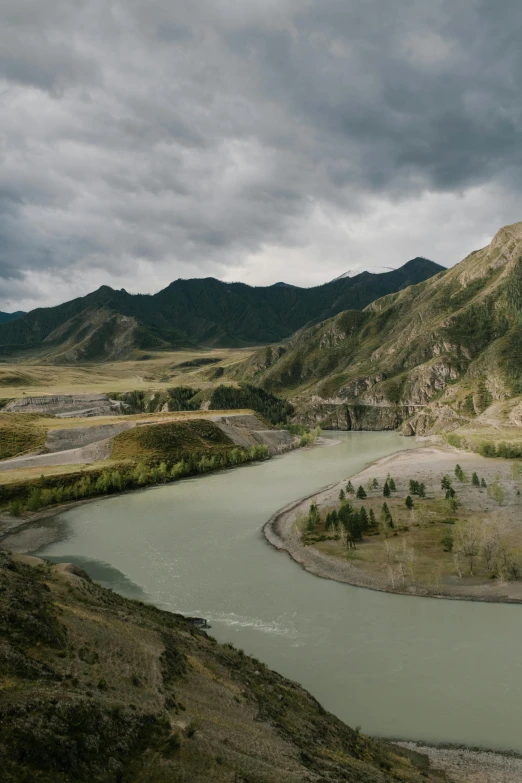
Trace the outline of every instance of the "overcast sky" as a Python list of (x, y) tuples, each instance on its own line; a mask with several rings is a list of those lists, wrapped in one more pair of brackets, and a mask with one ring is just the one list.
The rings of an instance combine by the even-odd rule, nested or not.
[(283, 280), (307, 286), (323, 282), (343, 273), (396, 267), (421, 254), (448, 266), (489, 241), (500, 226), (522, 219), (522, 16), (518, 0), (282, 0), (1, 0), (0, 21), (0, 309), (9, 310), (55, 304), (107, 284), (134, 292), (154, 292), (178, 277), (211, 276), (261, 285)]

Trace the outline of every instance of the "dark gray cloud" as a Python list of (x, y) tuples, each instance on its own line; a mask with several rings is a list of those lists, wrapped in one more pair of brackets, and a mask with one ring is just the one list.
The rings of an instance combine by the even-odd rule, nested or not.
[(264, 283), (284, 278), (305, 284), (327, 279), (347, 268), (374, 268), (424, 253), (447, 265), (489, 238), (496, 227), (516, 219), (522, 183), (521, 15), (516, 0), (474, 0), (464, 5), (444, 0), (365, 0), (197, 0), (119, 0), (109, 3), (98, 0), (3, 0), (0, 21), (0, 308), (35, 305), (82, 293), (103, 282), (136, 290), (153, 290), (180, 276), (213, 275)]

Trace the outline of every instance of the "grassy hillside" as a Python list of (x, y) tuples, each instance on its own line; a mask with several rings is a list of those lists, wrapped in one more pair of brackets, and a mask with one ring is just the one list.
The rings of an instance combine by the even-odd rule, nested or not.
[(193, 454), (204, 453), (209, 455), (221, 453), (234, 445), (213, 422), (202, 419), (196, 419), (188, 422), (169, 422), (161, 424), (143, 426), (128, 430), (116, 436), (113, 443), (112, 454), (113, 459), (122, 459), (143, 460), (147, 462), (154, 462), (163, 461), (170, 462), (189, 457)]
[(58, 363), (94, 362), (130, 358), (138, 351), (201, 346), (236, 347), (263, 344), (290, 336), (296, 329), (349, 308), (362, 308), (378, 297), (429, 277), (441, 270), (440, 266), (426, 259), (416, 258), (397, 270), (381, 274), (363, 273), (352, 278), (345, 278), (307, 290), (292, 286), (251, 287), (240, 283), (224, 283), (212, 278), (175, 281), (156, 295), (133, 295), (104, 286), (90, 294), (52, 308), (39, 308), (19, 318), (0, 325), (0, 355), (15, 356), (25, 351), (37, 352), (41, 359)]
[(35, 451), (43, 448), (46, 439), (47, 429), (41, 424), (41, 416), (37, 414), (0, 414), (0, 459), (6, 459), (20, 455), (26, 452)]
[(288, 344), (261, 349), (231, 374), (288, 396), (304, 417), (327, 416), (347, 417), (344, 406), (354, 403), (364, 406), (407, 406), (412, 417), (412, 430), (425, 431), (437, 425), (452, 427), (479, 415), (494, 401), (522, 394), (522, 222), (500, 230), (489, 246), (473, 253), (450, 270), (402, 291), (380, 298), (361, 311), (346, 311), (318, 325), (301, 331)]
[(377, 783), (426, 783), (447, 779), (428, 768), (426, 758), (366, 738), (323, 710), (307, 692), (231, 646), (218, 644), (183, 618), (119, 596), (92, 583), (79, 568), (16, 561), (0, 553), (0, 768), (4, 783), (88, 783), (202, 783), (207, 781), (249, 783), (312, 782)]

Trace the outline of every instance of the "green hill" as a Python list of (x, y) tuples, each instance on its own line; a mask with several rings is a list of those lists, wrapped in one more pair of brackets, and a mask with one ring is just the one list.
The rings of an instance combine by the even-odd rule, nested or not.
[(54, 566), (34, 558), (12, 558), (0, 550), (0, 779), (5, 783), (207, 783), (240, 783), (322, 783), (435, 783), (449, 780), (444, 774), (430, 768), (427, 758), (365, 737), (325, 711), (306, 691), (230, 645), (221, 645), (184, 618), (120, 596), (93, 583), (82, 570), (72, 566)]
[(253, 287), (240, 283), (224, 283), (213, 278), (177, 280), (155, 295), (132, 295), (123, 290), (117, 291), (105, 286), (90, 294), (52, 308), (39, 308), (16, 320), (0, 325), (0, 355), (16, 355), (25, 350), (37, 351), (41, 358), (60, 363), (129, 358), (135, 349), (143, 350), (203, 346), (237, 347), (264, 344), (287, 338), (304, 325), (318, 322), (349, 308), (362, 309), (377, 298), (428, 278), (441, 271), (442, 267), (426, 259), (416, 258), (396, 270), (380, 274), (365, 272), (351, 278), (343, 278), (311, 289), (279, 284), (267, 287)]
[(488, 247), (474, 252), (453, 268), (411, 287), (378, 299), (361, 311), (349, 310), (319, 324), (298, 332), (288, 344), (263, 348), (235, 370), (237, 377), (291, 398), (301, 419), (310, 423), (319, 420), (325, 426), (359, 429), (395, 428), (407, 418), (409, 431), (424, 432), (438, 428), (451, 429), (480, 415), (493, 401), (513, 398), (522, 393), (522, 222), (500, 229)]

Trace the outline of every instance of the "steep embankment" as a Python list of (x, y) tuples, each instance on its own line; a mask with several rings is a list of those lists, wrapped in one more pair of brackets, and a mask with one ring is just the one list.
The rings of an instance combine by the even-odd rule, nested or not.
[(119, 414), (124, 411), (125, 405), (117, 400), (111, 400), (106, 394), (96, 393), (83, 393), (81, 394), (47, 395), (37, 396), (26, 396), (12, 400), (6, 404), (3, 410), (8, 413), (38, 413), (46, 415), (57, 415), (64, 418), (73, 417), (89, 417)]
[(451, 429), (480, 415), (493, 400), (502, 400), (522, 393), (522, 222), (500, 229), (488, 247), (471, 254), (455, 267), (428, 280), (377, 300), (362, 311), (351, 310), (296, 334), (289, 344), (265, 348), (259, 351), (235, 370), (235, 376), (287, 395), (296, 406), (299, 420), (346, 429), (372, 429), (391, 428), (408, 418), (408, 432), (427, 433), (437, 428)]
[(281, 782), (416, 783), (448, 780), (444, 774), (430, 769), (427, 758), (362, 736), (328, 713), (300, 686), (283, 678), (229, 645), (221, 646), (184, 618), (123, 598), (92, 583), (82, 571), (72, 566), (52, 566), (34, 558), (14, 560), (0, 552), (0, 768), (4, 783), (19, 783), (36, 780), (42, 783), (123, 783), (224, 782), (277, 783)]

